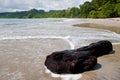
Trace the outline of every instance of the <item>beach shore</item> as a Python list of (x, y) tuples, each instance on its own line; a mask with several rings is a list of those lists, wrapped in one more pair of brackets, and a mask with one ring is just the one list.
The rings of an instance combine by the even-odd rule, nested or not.
[[(120, 44), (116, 44), (116, 46), (114, 43), (113, 48), (115, 51), (115, 53), (113, 54), (103, 56), (98, 58), (98, 64), (99, 62), (98, 69), (82, 73), (82, 78), (79, 80), (119, 80), (120, 78), (119, 74), (120, 76), (120, 49), (119, 51), (120, 47)], [(110, 31), (118, 33), (119, 36), (120, 32), (120, 18), (112, 18), (108, 19), (89, 19), (88, 18), (87, 23), (77, 24), (73, 25), (79, 27), (92, 28), (101, 29), (110, 30)]]
[(87, 22), (79, 24), (75, 24), (72, 26), (81, 27), (92, 28), (103, 29), (112, 31), (117, 33), (120, 34), (120, 18), (108, 18), (110, 19), (106, 18), (108, 19), (87, 19)]
[(65, 41), (61, 39), (16, 39), (12, 40), (0, 40), (0, 80), (57, 80), (57, 79), (59, 80), (59, 78), (54, 78), (49, 74), (45, 73), (45, 68), (44, 63), (46, 56), (52, 53), (52, 52), (62, 50), (69, 49), (69, 44)]
[(119, 74), (120, 76), (120, 52), (119, 48), (120, 50), (120, 45), (114, 45), (114, 47), (115, 53), (113, 54), (103, 56), (98, 58), (98, 64), (99, 62), (98, 69), (86, 72), (82, 73), (82, 79), (79, 80), (119, 80), (120, 78)]
[[(50, 54), (55, 51), (59, 51), (63, 50), (70, 49), (70, 44), (66, 41), (62, 39), (58, 38), (60, 39), (54, 38), (55, 39), (43, 38), (34, 38), (30, 39), (10, 39), (0, 40), (0, 80), (61, 80), (61, 78), (55, 78), (50, 75), (52, 74), (49, 74), (45, 73), (45, 69), (44, 62), (46, 58), (46, 56)], [(98, 58), (98, 66), (97, 64), (95, 70), (87, 71), (80, 74), (82, 74), (82, 78), (78, 80), (119, 80), (120, 78), (120, 49), (120, 44), (113, 44), (113, 48), (114, 48), (115, 52), (114, 54), (106, 55)], [(94, 26), (93, 28), (98, 28), (99, 25), (99, 29), (105, 29), (106, 26), (106, 30), (110, 30), (115, 32), (118, 33), (120, 32), (120, 20), (119, 18), (115, 19), (113, 18), (111, 19), (87, 19), (87, 22), (82, 24), (77, 24), (77, 26), (91, 28), (93, 27), (89, 26), (88, 25), (88, 24)], [(75, 48), (81, 47), (81, 45), (76, 45)], [(118, 30), (118, 32), (113, 30), (113, 26), (116, 29), (114, 30)]]
[[(50, 75), (52, 74), (49, 74), (45, 73), (45, 68), (44, 63), (46, 56), (50, 54), (55, 51), (65, 50), (70, 48), (69, 44), (65, 41), (61, 39), (25, 39), (21, 40), (1, 40), (0, 43), (0, 79), (3, 80), (61, 80), (61, 78), (55, 78)], [(120, 78), (120, 49), (120, 45), (114, 45), (114, 47), (115, 53), (113, 54), (103, 56), (98, 58), (98, 62), (100, 67), (97, 69), (81, 73), (82, 74), (82, 78), (78, 80), (119, 80)], [(47, 41), (47, 45), (46, 43)]]

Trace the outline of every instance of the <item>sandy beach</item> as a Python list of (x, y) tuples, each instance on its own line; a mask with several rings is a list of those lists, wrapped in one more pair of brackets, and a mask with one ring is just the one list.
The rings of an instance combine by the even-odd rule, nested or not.
[[(99, 68), (95, 70), (82, 73), (82, 79), (79, 80), (119, 80), (120, 78), (119, 74), (120, 76), (120, 49), (119, 51), (120, 47), (120, 44), (116, 44), (116, 46), (114, 43), (113, 48), (115, 51), (115, 53), (113, 54), (103, 56), (98, 58), (98, 62), (99, 64), (98, 66)], [(88, 19), (88, 21), (89, 22), (80, 24), (76, 24), (73, 26), (81, 27), (90, 28), (103, 29), (112, 31), (117, 33), (120, 34), (120, 18), (114, 18), (110, 19)]]
[[(66, 40), (62, 39), (58, 38), (60, 39), (54, 38), (55, 39), (43, 38), (34, 38), (30, 39), (10, 39), (0, 40), (0, 80), (61, 80), (61, 78), (55, 78), (50, 75), (52, 74), (49, 74), (45, 73), (45, 69), (44, 62), (46, 58), (46, 56), (50, 54), (55, 51), (70, 49), (70, 45)], [(80, 74), (82, 74), (82, 78), (78, 80), (119, 80), (120, 78), (120, 49), (120, 44), (113, 44), (113, 48), (114, 48), (115, 52), (114, 54), (106, 55), (98, 58), (98, 65), (94, 66), (97, 68), (95, 70), (87, 71)], [(104, 29), (113, 31), (117, 33), (120, 33), (120, 20), (119, 18), (115, 19), (114, 18), (110, 19), (87, 19), (87, 23), (85, 23), (74, 25), (77, 26), (89, 28), (93, 28)], [(75, 46), (75, 48), (82, 47), (79, 44)]]
[[(61, 78), (54, 78), (49, 74), (45, 73), (45, 70), (44, 61), (47, 55), (53, 52), (53, 51), (57, 51), (62, 50), (69, 49), (69, 46), (67, 42), (63, 40), (57, 40), (59, 39), (54, 40), (44, 39), (31, 39), (27, 40), (27, 39), (25, 40), (8, 40), (0, 41), (0, 78), (2, 80), (61, 80)], [(98, 62), (100, 66), (98, 69), (93, 70), (82, 73), (82, 78), (78, 80), (119, 80), (120, 78), (120, 59), (120, 45), (114, 45), (114, 47), (115, 53), (113, 54), (103, 56), (98, 58)], [(42, 42), (45, 45), (40, 46)], [(47, 46), (46, 44), (47, 41)], [(49, 47), (50, 46), (52, 47)]]
[(98, 62), (100, 65), (100, 67), (99, 68), (95, 70), (82, 73), (82, 77), (83, 75), (82, 79), (79, 80), (119, 80), (120, 78), (119, 74), (120, 76), (120, 52), (119, 48), (120, 50), (120, 45), (114, 45), (114, 47), (115, 53), (113, 54), (103, 56), (98, 58)]
[(109, 19), (87, 19), (87, 23), (78, 24), (74, 24), (74, 26), (79, 27), (93, 28), (102, 29), (109, 30), (113, 32), (115, 32), (119, 34), (120, 34), (120, 18), (111, 18)]
[[(45, 73), (45, 70), (44, 61), (47, 55), (53, 52), (54, 51), (69, 49), (69, 46), (67, 42), (63, 40), (59, 39), (25, 39), (23, 40), (6, 40), (0, 41), (0, 80), (57, 80), (56, 78), (52, 78), (50, 75)], [(64, 43), (64, 47), (63, 45)]]

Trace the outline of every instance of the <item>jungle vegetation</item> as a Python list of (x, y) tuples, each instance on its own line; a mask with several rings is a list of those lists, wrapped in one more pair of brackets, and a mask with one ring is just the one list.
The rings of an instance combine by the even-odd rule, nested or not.
[(62, 10), (52, 10), (45, 12), (47, 11), (42, 10), (32, 9), (28, 11), (24, 11), (8, 12), (0, 13), (0, 18), (107, 18), (116, 17), (120, 17), (120, 0), (92, 0), (91, 2), (87, 1), (83, 4), (79, 5), (79, 7), (75, 7), (69, 8)]

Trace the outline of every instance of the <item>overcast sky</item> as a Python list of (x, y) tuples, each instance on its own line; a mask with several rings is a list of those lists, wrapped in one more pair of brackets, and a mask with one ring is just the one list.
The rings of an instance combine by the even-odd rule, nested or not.
[(77, 7), (81, 4), (82, 4), (86, 1), (92, 1), (90, 0), (0, 0), (0, 12), (9, 12), (18, 11), (22, 11), (32, 9), (34, 8), (39, 9), (43, 9), (47, 11), (50, 10), (54, 10), (65, 9), (69, 7), (73, 7), (73, 6)]

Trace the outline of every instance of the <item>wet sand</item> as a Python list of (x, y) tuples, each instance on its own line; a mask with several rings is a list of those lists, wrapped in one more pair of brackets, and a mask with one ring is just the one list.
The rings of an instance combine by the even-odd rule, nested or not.
[[(93, 70), (82, 73), (82, 78), (79, 80), (119, 80), (120, 78), (119, 74), (120, 76), (120, 44), (117, 44), (113, 46), (115, 51), (115, 53), (113, 54), (103, 56), (98, 58), (98, 65), (99, 63), (98, 67), (100, 68)], [(117, 33), (120, 34), (120, 18), (114, 18), (112, 19), (88, 19), (87, 23), (77, 24), (73, 25), (75, 26), (80, 27), (90, 28), (103, 29), (112, 31)], [(77, 47), (79, 47), (78, 45)]]
[[(65, 40), (59, 39), (24, 39), (22, 40), (1, 40), (0, 43), (0, 80), (62, 80), (59, 78), (55, 78), (51, 77), (51, 74), (49, 74), (45, 73), (44, 62), (45, 59), (47, 55), (54, 51), (56, 51), (68, 49), (70, 48), (69, 44)], [(120, 49), (120, 45), (114, 45), (115, 54), (112, 54), (100, 57), (98, 60), (98, 63), (102, 66), (98, 69), (89, 71), (82, 73), (82, 78), (78, 80), (119, 80), (120, 78)]]
[(120, 18), (115, 18), (117, 19), (114, 18), (110, 18), (112, 19), (87, 19), (87, 22), (86, 23), (76, 24), (72, 25), (78, 27), (92, 28), (102, 29), (109, 30), (113, 32), (115, 32), (119, 34), (120, 34)]
[[(70, 46), (67, 41), (66, 41), (62, 39), (15, 39), (11, 40), (0, 40), (0, 80), (62, 80), (59, 78), (54, 78), (49, 74), (45, 73), (44, 62), (47, 55), (55, 51), (70, 49)], [(120, 78), (120, 49), (120, 45), (118, 44), (119, 45), (115, 44), (114, 47), (115, 53), (113, 54), (103, 56), (98, 58), (99, 68), (97, 69), (85, 72), (82, 73), (82, 78), (78, 80), (119, 80)], [(98, 23), (101, 25), (110, 26), (114, 23), (110, 22), (110, 23), (111, 24), (107, 25), (106, 24), (104, 20), (99, 20), (95, 22), (94, 21), (96, 20), (90, 20), (90, 22), (95, 24), (95, 27)], [(119, 28), (119, 26), (117, 26), (119, 23), (117, 23), (113, 25), (112, 26), (116, 26), (116, 28)], [(116, 20), (113, 19), (114, 22), (119, 21), (119, 18), (118, 20), (114, 19)], [(75, 46), (76, 48), (82, 46), (78, 45), (80, 46)], [(104, 24), (102, 23), (103, 21), (104, 23)], [(109, 28), (106, 29), (109, 30)], [(120, 29), (116, 29), (119, 30), (120, 30)], [(107, 21), (109, 21), (108, 19)], [(103, 29), (102, 27), (101, 29)], [(89, 20), (88, 21), (89, 23)]]
[(53, 53), (51, 52), (56, 51), (68, 49), (70, 48), (68, 43), (65, 41), (61, 39), (24, 39), (26, 40), (22, 39), (24, 40), (0, 40), (0, 80), (57, 80), (57, 78), (52, 78), (50, 74), (46, 74), (45, 71), (44, 65), (44, 61), (47, 55)]
[(113, 54), (103, 56), (98, 58), (99, 68), (95, 70), (89, 71), (82, 73), (82, 79), (79, 80), (119, 80), (120, 78), (119, 74), (120, 76), (120, 52), (119, 48), (120, 50), (120, 45), (114, 45), (114, 47), (115, 53)]

